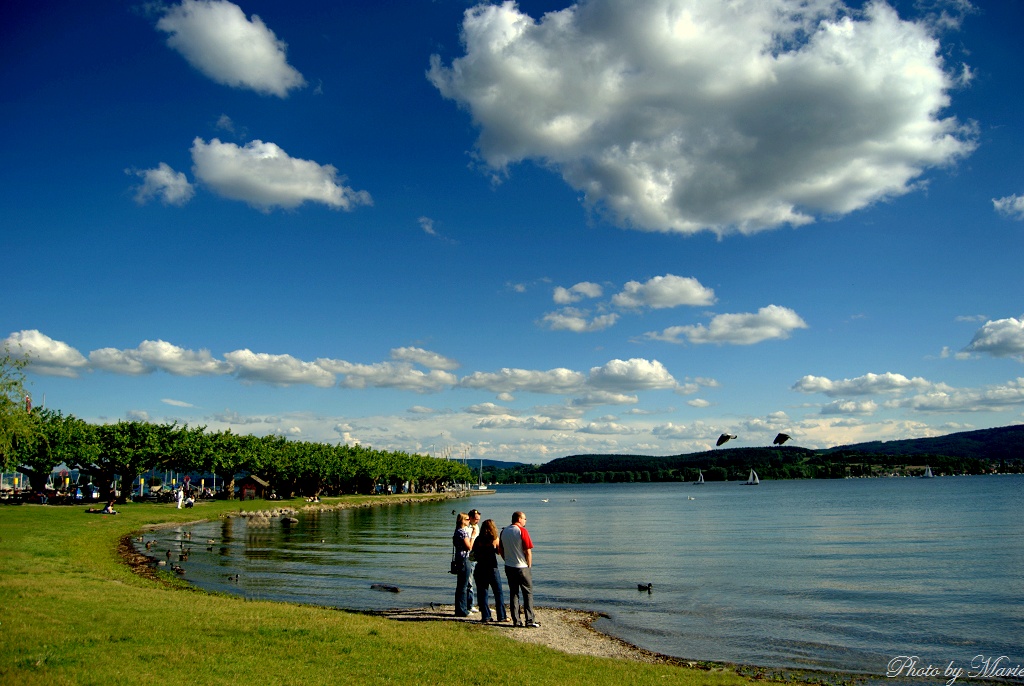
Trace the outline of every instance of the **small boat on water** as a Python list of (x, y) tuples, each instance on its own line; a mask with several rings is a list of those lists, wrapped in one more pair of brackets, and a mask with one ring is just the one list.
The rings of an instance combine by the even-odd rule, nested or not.
[(758, 476), (755, 471), (751, 468), (748, 480), (743, 485), (759, 485), (759, 480)]
[(921, 478), (934, 478), (934, 476), (930, 467), (931, 466), (926, 466), (926, 468), (925, 472), (922, 476)]
[(484, 481), (483, 477), (482, 464), (482, 459), (480, 460), (479, 475), (479, 480), (476, 490), (481, 491), (486, 491), (490, 490)]
[(699, 474), (698, 479), (692, 484), (696, 485), (703, 485), (705, 482), (702, 472), (702, 471), (699, 470)]

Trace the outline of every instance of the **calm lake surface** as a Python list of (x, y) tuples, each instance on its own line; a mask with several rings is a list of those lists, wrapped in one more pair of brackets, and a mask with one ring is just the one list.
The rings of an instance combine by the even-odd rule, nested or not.
[[(535, 546), (535, 603), (607, 613), (596, 628), (650, 650), (683, 658), (782, 667), (803, 667), (884, 674), (891, 659), (904, 654), (944, 669), (952, 662), (970, 672), (972, 659), (1006, 657), (1001, 666), (1024, 665), (1024, 476), (990, 476), (808, 481), (764, 481), (755, 488), (733, 483), (498, 486), (497, 493), (461, 500), (298, 515), (299, 524), (257, 527), (240, 518), (160, 531), (154, 551), (179, 550), (186, 531), (192, 532), (186, 578), (201, 587), (250, 597), (359, 609), (409, 608), (454, 601), (454, 577), (447, 573), (455, 509), (477, 508), (500, 526), (509, 523), (513, 510), (524, 510)], [(399, 595), (371, 590), (373, 582), (399, 586)], [(653, 583), (653, 593), (638, 592), (637, 583)]]

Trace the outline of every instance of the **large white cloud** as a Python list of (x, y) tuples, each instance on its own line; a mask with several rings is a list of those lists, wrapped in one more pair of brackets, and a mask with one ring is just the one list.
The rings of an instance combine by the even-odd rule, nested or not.
[(135, 349), (121, 350), (113, 348), (105, 348), (92, 351), (89, 356), (89, 360), (93, 367), (116, 373), (133, 375), (149, 373), (160, 370), (179, 376), (214, 375), (226, 374), (232, 371), (232, 364), (213, 358), (209, 350), (191, 351), (161, 340), (155, 341), (146, 340)]
[(588, 386), (602, 390), (621, 393), (641, 390), (664, 389), (672, 389), (677, 387), (678, 383), (660, 361), (638, 358), (628, 360), (614, 359), (599, 367), (591, 368), (588, 380)]
[(322, 203), (334, 209), (349, 210), (356, 206), (373, 204), (368, 192), (354, 190), (344, 184), (335, 167), (292, 157), (274, 143), (252, 140), (243, 147), (214, 138), (208, 143), (197, 136), (192, 147), (193, 171), (197, 179), (224, 197), (245, 202), (266, 212), (275, 207), (294, 208), (307, 201)]
[(340, 383), (341, 387), (354, 388), (379, 387), (407, 390), (423, 393), (436, 392), (455, 385), (458, 380), (454, 374), (438, 369), (433, 369), (426, 372), (416, 369), (408, 362), (383, 362), (371, 364), (359, 364), (338, 360), (317, 359), (316, 364), (322, 368), (345, 377)]
[(459, 380), (459, 387), (486, 390), (498, 393), (527, 392), (554, 394), (568, 394), (582, 389), (586, 380), (585, 376), (580, 372), (564, 368), (560, 368), (544, 371), (504, 368), (497, 372), (475, 372)]
[(465, 13), (462, 30), (465, 55), (446, 65), (434, 54), (427, 76), (443, 95), (469, 110), (480, 133), (477, 146), (481, 158), (500, 176), (512, 164), (529, 158), (556, 170), (593, 205), (603, 208), (619, 223), (643, 230), (689, 233), (705, 229), (748, 233), (783, 224), (806, 224), (819, 214), (846, 214), (880, 199), (909, 193), (927, 168), (952, 162), (974, 149), (974, 131), (943, 115), (956, 79), (947, 74), (929, 23), (904, 21), (884, 2), (870, 2), (863, 12), (845, 13), (840, 2), (788, 0), (657, 0), (627, 4), (616, 0), (584, 0), (534, 21), (512, 2), (474, 7)]
[(240, 379), (251, 381), (258, 381), (278, 385), (308, 384), (321, 387), (329, 387), (335, 384), (335, 375), (315, 363), (305, 362), (287, 354), (254, 353), (247, 348), (227, 353), (224, 358), (234, 366), (235, 372)]
[(976, 333), (971, 342), (964, 350), (968, 352), (984, 353), (999, 357), (1014, 356), (1024, 356), (1024, 317), (1020, 318), (1008, 318), (986, 322)]
[(750, 345), (773, 339), (788, 339), (792, 330), (807, 328), (807, 325), (797, 313), (788, 308), (775, 305), (770, 305), (759, 309), (757, 313), (722, 314), (714, 316), (708, 325), (690, 325), (669, 327), (660, 333), (650, 332), (645, 335), (649, 338), (675, 343), (681, 342), (680, 337), (684, 336), (693, 344), (713, 343), (718, 344)]
[(793, 390), (805, 393), (822, 393), (831, 397), (859, 396), (910, 391), (922, 392), (937, 388), (943, 389), (948, 387), (941, 384), (936, 384), (920, 377), (909, 378), (899, 373), (886, 372), (882, 374), (869, 373), (852, 379), (833, 380), (826, 377), (807, 375), (803, 377), (794, 384)]
[(78, 350), (63, 342), (54, 340), (36, 329), (13, 332), (0, 343), (0, 350), (6, 349), (14, 357), (27, 360), (32, 371), (49, 376), (77, 377), (78, 372), (88, 366), (88, 361)]
[(182, 54), (191, 65), (216, 82), (229, 86), (251, 89), (259, 93), (286, 97), (289, 91), (306, 85), (303, 76), (287, 62), (285, 45), (255, 14), (249, 20), (238, 6), (225, 0), (184, 0), (181, 4), (170, 7), (156, 24), (157, 29), (169, 34), (168, 45)]
[(938, 389), (908, 398), (892, 401), (891, 406), (907, 408), (922, 412), (948, 412), (952, 413), (969, 412), (1003, 411), (1024, 406), (1024, 377), (1004, 383), (980, 388)]

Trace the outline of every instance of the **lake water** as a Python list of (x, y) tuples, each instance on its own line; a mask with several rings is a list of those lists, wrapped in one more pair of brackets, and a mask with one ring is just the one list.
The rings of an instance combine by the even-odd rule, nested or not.
[[(454, 501), (388, 506), (299, 515), (300, 523), (259, 527), (238, 518), (161, 531), (153, 551), (178, 550), (186, 530), (192, 533), (186, 578), (203, 588), (259, 598), (359, 609), (409, 608), (453, 601), (454, 577), (447, 573), (454, 519), (452, 509), (478, 508), (501, 527), (516, 509), (524, 510), (535, 546), (534, 586), (536, 604), (598, 611), (609, 615), (595, 624), (598, 629), (650, 650), (682, 658), (781, 667), (821, 668), (883, 675), (895, 656), (919, 656), (918, 666), (971, 668), (972, 660), (1004, 657), (1001, 667), (1024, 665), (1024, 476), (897, 479), (765, 481), (755, 488), (733, 483), (497, 486), (498, 493)], [(370, 590), (374, 582), (401, 587), (399, 595)], [(652, 593), (637, 591), (639, 583), (653, 583)], [(896, 679), (885, 683), (920, 683), (920, 679)]]

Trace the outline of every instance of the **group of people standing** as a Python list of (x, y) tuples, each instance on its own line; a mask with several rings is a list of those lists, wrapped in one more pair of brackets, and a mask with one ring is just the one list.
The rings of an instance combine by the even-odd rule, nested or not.
[[(475, 610), (474, 597), (478, 602), (482, 622), (506, 622), (508, 618), (505, 611), (498, 557), (502, 558), (509, 587), (510, 597), (509, 607), (513, 626), (539, 627), (534, 614), (532, 591), (532, 541), (526, 527), (526, 516), (522, 511), (513, 512), (511, 524), (499, 530), (491, 518), (480, 523), (481, 516), (479, 510), (473, 509), (466, 513), (458, 513), (453, 538), (453, 555), (457, 571), (455, 599), (455, 616), (466, 617)], [(488, 603), (488, 590), (493, 591), (496, 617), (492, 617)]]

